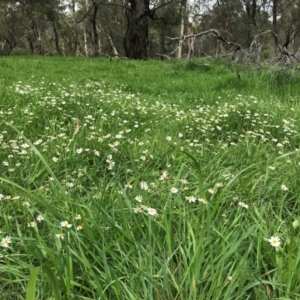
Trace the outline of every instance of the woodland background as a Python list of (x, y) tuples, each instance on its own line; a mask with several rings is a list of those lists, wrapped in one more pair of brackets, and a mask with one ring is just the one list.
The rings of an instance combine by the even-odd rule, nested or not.
[[(257, 35), (270, 30), (277, 36), (276, 40), (270, 35), (261, 35), (255, 46), (260, 48), (260, 56), (265, 59), (270, 59), (275, 57), (280, 44), (280, 53), (283, 48), (296, 55), (300, 45), (300, 0), (199, 0), (195, 2), (183, 0), (25, 0), (0, 0), (0, 55), (18, 55), (33, 54), (48, 55), (105, 56), (138, 59), (193, 56), (217, 57), (225, 54), (236, 44), (248, 49)], [(191, 39), (180, 40), (173, 37), (197, 34), (214, 28), (223, 39), (217, 38), (215, 34), (203, 35), (195, 40)]]

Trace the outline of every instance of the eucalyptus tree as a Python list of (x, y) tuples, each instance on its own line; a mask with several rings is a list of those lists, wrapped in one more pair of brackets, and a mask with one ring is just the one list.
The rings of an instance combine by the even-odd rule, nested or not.
[(77, 0), (79, 7), (77, 14), (77, 23), (85, 24), (86, 34), (88, 38), (86, 40), (96, 52), (101, 53), (99, 45), (108, 45), (114, 55), (118, 52), (116, 48), (115, 35), (119, 42), (121, 35), (123, 40), (122, 44), (117, 43), (120, 51), (120, 46), (122, 46), (126, 57), (134, 59), (144, 59), (148, 57), (149, 34), (149, 26), (155, 21), (161, 21), (160, 24), (172, 24), (173, 26), (178, 23), (179, 18), (181, 11), (181, 7), (180, 3), (185, 0), (118, 0)]
[(14, 1), (7, 0), (0, 2), (0, 44), (1, 46), (0, 53), (7, 55), (9, 55), (17, 45), (18, 35), (19, 28), (17, 20), (18, 20), (18, 13), (16, 9)]
[[(50, 48), (53, 46), (49, 44), (48, 34), (50, 36), (53, 31), (56, 50), (59, 54), (61, 53), (59, 45), (59, 12), (61, 8), (60, 4), (61, 4), (60, 0), (15, 0), (14, 10), (18, 11), (19, 16), (18, 23), (23, 28), (24, 32), (23, 36), (18, 38), (25, 39), (32, 54), (43, 54), (50, 49), (43, 49), (49, 47)], [(52, 29), (50, 34), (49, 26)]]
[(185, 0), (176, 0), (162, 1), (156, 0), (152, 1), (148, 0), (127, 0), (130, 2), (126, 6), (127, 28), (125, 36), (124, 43), (126, 54), (129, 58), (140, 59), (144, 59), (148, 57), (148, 51), (147, 47), (148, 43), (148, 35), (149, 31), (148, 26), (149, 24), (148, 19), (151, 19), (153, 21), (166, 19), (165, 13), (161, 14), (160, 15), (160, 11), (167, 7), (174, 7), (173, 5), (177, 6), (175, 14), (170, 14), (169, 18), (172, 18), (175, 23), (177, 22), (179, 16), (181, 15)]
[[(73, 21), (73, 26), (80, 29), (82, 38), (84, 45), (84, 51), (86, 56), (96, 56), (105, 54), (109, 55), (118, 56), (118, 51), (112, 37), (112, 31), (119, 32), (126, 26), (122, 26), (123, 9), (123, 3), (119, 4), (115, 2), (111, 3), (107, 2), (97, 2), (94, 0), (76, 0), (77, 7), (72, 14), (74, 22)], [(122, 38), (122, 33), (119, 34)], [(120, 14), (121, 9), (122, 13)]]
[(278, 36), (280, 40), (284, 47), (288, 48), (291, 44), (295, 45), (297, 37), (299, 40), (300, 26), (300, 0), (273, 0), (272, 2), (273, 30)]
[(163, 54), (166, 54), (172, 51), (176, 44), (168, 39), (168, 37), (176, 36), (180, 33), (180, 29), (183, 28), (183, 34), (187, 24), (187, 19), (185, 7), (186, 7), (186, 1), (179, 1), (170, 2), (166, 0), (161, 0), (156, 4), (162, 6), (156, 12), (155, 18), (149, 18), (148, 22), (149, 28), (148, 44), (149, 54), (151, 56), (164, 58)]

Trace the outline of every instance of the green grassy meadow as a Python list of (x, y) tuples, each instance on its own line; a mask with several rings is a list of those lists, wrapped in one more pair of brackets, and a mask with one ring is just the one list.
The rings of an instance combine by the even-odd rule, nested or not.
[(137, 61), (77, 58), (37, 57), (0, 57), (0, 295), (0, 299), (53, 300), (98, 299), (143, 300), (237, 300), (300, 299), (300, 239), (299, 235), (300, 183), (300, 76), (295, 72), (264, 68), (255, 71), (228, 62), (201, 60), (185, 61)]

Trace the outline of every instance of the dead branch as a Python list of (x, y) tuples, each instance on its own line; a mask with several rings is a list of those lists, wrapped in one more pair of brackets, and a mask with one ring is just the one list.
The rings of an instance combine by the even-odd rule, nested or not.
[(253, 40), (250, 45), (249, 49), (251, 50), (253, 46), (254, 43), (257, 44), (257, 39), (261, 36), (272, 33), (272, 30), (267, 30), (269, 31), (266, 31), (255, 36)]
[(164, 54), (157, 53), (155, 54), (161, 58), (161, 59), (165, 58), (169, 60), (172, 58), (168, 55)]
[(253, 44), (257, 42), (257, 38), (263, 35), (270, 34), (271, 34), (274, 39), (276, 46), (281, 54), (288, 57), (290, 59), (294, 58), (296, 61), (300, 62), (299, 58), (295, 55), (292, 53), (290, 53), (284, 45), (282, 47), (279, 43), (278, 39), (277, 34), (275, 34), (272, 30), (268, 30), (255, 36), (250, 46), (250, 52), (252, 49)]
[[(284, 45), (280, 45), (277, 35), (271, 29), (256, 35), (251, 43), (249, 48), (243, 48), (240, 44), (230, 41), (221, 35), (218, 30), (214, 29), (210, 29), (196, 34), (185, 35), (178, 37), (171, 38), (171, 37), (166, 38), (172, 41), (181, 40), (180, 44), (176, 48), (175, 50), (171, 51), (168, 55), (174, 54), (188, 39), (192, 39), (192, 43), (194, 43), (196, 38), (201, 38), (205, 36), (211, 35), (221, 42), (225, 45), (233, 48), (230, 53), (225, 53), (229, 56), (236, 62), (248, 63), (249, 61), (254, 60), (259, 67), (260, 65), (260, 56), (262, 48), (262, 45), (258, 43), (258, 38), (264, 35), (271, 35), (275, 42), (276, 47), (280, 55), (277, 61), (277, 65), (288, 65), (294, 67), (295, 62), (300, 62), (300, 48), (296, 54), (290, 53)], [(187, 56), (190, 60), (190, 50)]]
[[(214, 29), (209, 29), (209, 30), (195, 34), (188, 35), (184, 35), (180, 37), (178, 37), (172, 38), (168, 37), (169, 40), (182, 40), (182, 43), (184, 43), (187, 39), (192, 38), (197, 38), (201, 37), (205, 35), (210, 35), (210, 34), (216, 37), (216, 38), (224, 43), (229, 46), (233, 46), (236, 47), (236, 51), (237, 51), (243, 48), (242, 47), (241, 45), (234, 42), (232, 42), (221, 36), (221, 35), (218, 30)], [(174, 52), (176, 51), (171, 51)]]

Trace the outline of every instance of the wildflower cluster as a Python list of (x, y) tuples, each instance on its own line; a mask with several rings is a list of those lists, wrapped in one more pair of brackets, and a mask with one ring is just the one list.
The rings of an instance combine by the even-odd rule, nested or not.
[[(300, 168), (299, 137), (299, 126), (295, 112), (278, 106), (278, 115), (260, 107), (258, 98), (239, 95), (232, 101), (217, 99), (212, 105), (198, 98), (192, 106), (182, 102), (163, 101), (163, 96), (158, 96), (156, 100), (152, 101), (120, 88), (108, 88), (104, 82), (89, 81), (81, 84), (52, 83), (53, 90), (44, 82), (19, 82), (7, 88), (7, 92), (15, 99), (8, 108), (0, 108), (0, 119), (7, 124), (0, 134), (1, 177), (6, 178), (21, 190), (31, 191), (25, 195), (15, 195), (16, 191), (8, 188), (0, 191), (1, 212), (6, 228), (0, 227), (7, 234), (1, 235), (1, 247), (7, 252), (14, 248), (17, 237), (32, 240), (38, 234), (50, 243), (54, 240), (61, 247), (69, 237), (75, 236), (87, 243), (86, 230), (93, 221), (91, 229), (97, 233), (99, 228), (112, 229), (110, 239), (114, 241), (114, 247), (118, 247), (119, 237), (114, 240), (113, 224), (119, 224), (123, 218), (135, 224), (127, 228), (136, 228), (137, 220), (146, 220), (157, 225), (168, 212), (172, 223), (176, 223), (170, 209), (191, 218), (199, 229), (206, 214), (212, 211), (223, 227), (230, 228), (231, 221), (239, 219), (234, 225), (234, 229), (246, 225), (242, 222), (262, 205), (266, 208), (273, 199), (287, 200), (287, 206), (293, 207), (297, 186), (294, 179)], [(276, 235), (267, 240), (272, 247), (279, 247), (282, 242)], [(81, 218), (82, 211), (90, 214), (92, 218)], [(111, 224), (102, 224), (103, 215)], [(232, 283), (234, 277), (228, 276), (227, 280)], [(21, 242), (18, 247), (26, 244)]]

